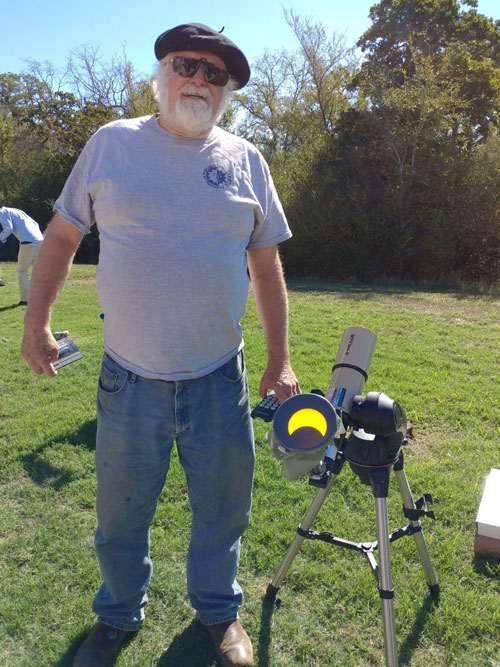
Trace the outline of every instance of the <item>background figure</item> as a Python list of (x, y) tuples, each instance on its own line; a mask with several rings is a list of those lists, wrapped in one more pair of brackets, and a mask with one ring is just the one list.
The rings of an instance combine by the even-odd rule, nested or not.
[[(4, 244), (11, 233), (17, 238), (20, 244), (17, 263), (18, 278), (20, 293), (20, 300), (18, 305), (27, 305), (30, 284), (28, 273), (29, 268), (33, 265), (36, 259), (43, 240), (43, 236), (41, 231), (37, 222), (22, 210), (14, 208), (2, 207), (0, 210), (0, 242)], [(0, 278), (0, 285), (4, 284)]]

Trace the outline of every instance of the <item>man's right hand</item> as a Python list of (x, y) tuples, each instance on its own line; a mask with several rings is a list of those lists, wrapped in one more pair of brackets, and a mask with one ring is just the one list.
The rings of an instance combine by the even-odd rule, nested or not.
[(24, 335), (20, 353), (37, 375), (46, 374), (51, 377), (57, 376), (57, 372), (51, 364), (58, 359), (59, 349), (57, 343), (50, 330), (51, 309), (69, 273), (74, 255), (82, 238), (83, 234), (56, 213), (45, 233), (45, 237), (32, 272), (28, 304), (24, 322)]
[(21, 347), (21, 354), (28, 364), (37, 375), (46, 374), (51, 377), (57, 376), (57, 372), (51, 363), (57, 360), (59, 354), (59, 350), (57, 342), (48, 328), (34, 329), (25, 326), (24, 334)]

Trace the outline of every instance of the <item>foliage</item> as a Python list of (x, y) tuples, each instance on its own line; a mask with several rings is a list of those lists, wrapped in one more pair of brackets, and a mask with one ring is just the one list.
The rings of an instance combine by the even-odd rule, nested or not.
[[(0, 199), (2, 204), (21, 208), (37, 220), (43, 230), (53, 215), (53, 206), (79, 154), (92, 134), (104, 124), (121, 116), (144, 115), (155, 112), (156, 106), (149, 82), (140, 79), (124, 54), (122, 58), (114, 57), (109, 63), (102, 60), (97, 49), (84, 45), (70, 54), (66, 69), (58, 74), (49, 63), (31, 62), (27, 72), (19, 75), (11, 73), (0, 74)], [(96, 263), (99, 251), (98, 231), (94, 230), (83, 241), (77, 255), (79, 261)], [(17, 250), (15, 242), (11, 238), (2, 253), (3, 259), (13, 258)], [(63, 89), (68, 86), (72, 92)]]
[[(498, 251), (498, 205), (493, 183), (498, 183), (498, 154), (492, 149), (498, 136), (498, 113), (500, 109), (500, 25), (472, 10), (462, 12), (456, 0), (384, 0), (371, 8), (372, 25), (357, 43), (367, 55), (349, 85), (352, 94), (330, 128), (312, 120), (301, 130), (306, 138), (281, 147), (272, 154), (272, 171), (294, 233), (294, 241), (282, 250), (291, 274), (315, 274), (332, 277), (379, 281), (383, 276), (415, 281), (454, 283), (473, 280), (489, 285), (499, 280), (500, 258)], [(311, 34), (321, 34), (321, 27), (298, 21), (293, 25), (300, 44), (305, 43)], [(488, 143), (490, 159), (484, 160), (483, 143)]]
[(467, 0), (464, 4), (474, 8), (460, 12), (460, 2), (456, 0), (383, 0), (371, 8), (372, 25), (359, 40), (358, 44), (367, 55), (359, 80), (362, 87), (365, 80), (370, 81), (373, 65), (383, 65), (391, 72), (394, 79), (414, 76), (419, 71), (419, 63), (424, 60), (433, 76), (444, 88), (454, 88), (454, 105), (452, 100), (441, 107), (441, 112), (449, 118), (454, 140), (460, 146), (471, 148), (475, 141), (481, 141), (488, 134), (490, 127), (498, 125), (500, 97), (500, 21), (495, 22), (477, 13), (475, 0)]
[[(43, 230), (51, 217), (53, 206), (76, 159), (88, 139), (101, 125), (115, 117), (115, 113), (107, 108), (90, 102), (81, 107), (73, 94), (50, 89), (46, 83), (30, 75), (2, 74), (0, 80), (0, 197), (3, 204), (23, 209), (38, 221)], [(6, 251), (2, 255), (4, 259), (15, 256), (16, 244), (10, 238)]]
[(292, 11), (285, 13), (286, 20), (298, 39), (300, 49), (293, 53), (282, 51), (273, 53), (267, 52), (253, 65), (252, 77), (244, 92), (234, 96), (243, 112), (236, 131), (260, 146), (266, 156), (271, 162), (277, 151), (295, 150), (299, 145), (307, 145), (316, 134), (332, 131), (341, 113), (348, 108), (350, 95), (348, 85), (353, 69), (351, 51), (345, 47), (343, 39), (335, 35), (329, 36), (323, 26), (301, 18)]
[[(252, 66), (252, 78), (245, 89), (237, 92), (219, 124), (257, 144), (268, 161), (295, 238), (281, 249), (288, 274), (377, 281), (386, 278), (424, 283), (495, 285), (500, 279), (500, 211), (498, 198), (500, 166), (500, 23), (478, 13), (476, 0), (381, 0), (370, 8), (371, 25), (357, 42), (364, 56), (358, 63), (343, 38), (320, 23), (285, 9), (284, 18), (297, 40), (296, 51), (266, 51)], [(49, 63), (31, 62), (25, 74), (0, 74), (0, 198), (2, 203), (23, 208), (45, 225), (51, 216), (52, 206), (85, 142), (100, 125), (115, 118), (151, 114), (157, 110), (148, 79), (135, 71), (125, 53), (104, 61), (97, 47), (82, 44), (69, 55), (66, 68), (58, 73)], [(78, 250), (77, 261), (96, 262), (100, 245), (95, 228)], [(16, 245), (11, 239), (1, 255), (14, 258)]]

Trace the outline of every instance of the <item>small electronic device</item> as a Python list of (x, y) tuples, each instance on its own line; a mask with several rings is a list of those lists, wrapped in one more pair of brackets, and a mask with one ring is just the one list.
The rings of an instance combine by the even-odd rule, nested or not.
[(67, 332), (63, 332), (65, 334), (59, 337), (55, 336), (59, 347), (59, 357), (53, 364), (54, 369), (58, 370), (58, 369), (74, 362), (82, 358), (83, 356), (77, 346)]
[(251, 411), (251, 417), (255, 419), (256, 418), (260, 418), (267, 422), (271, 422), (273, 419), (276, 411), (280, 404), (275, 393), (272, 391)]

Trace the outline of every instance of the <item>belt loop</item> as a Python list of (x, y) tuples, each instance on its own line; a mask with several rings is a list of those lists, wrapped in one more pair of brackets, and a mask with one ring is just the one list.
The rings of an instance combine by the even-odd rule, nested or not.
[(135, 383), (137, 379), (137, 374), (130, 372), (129, 377), (129, 383)]

